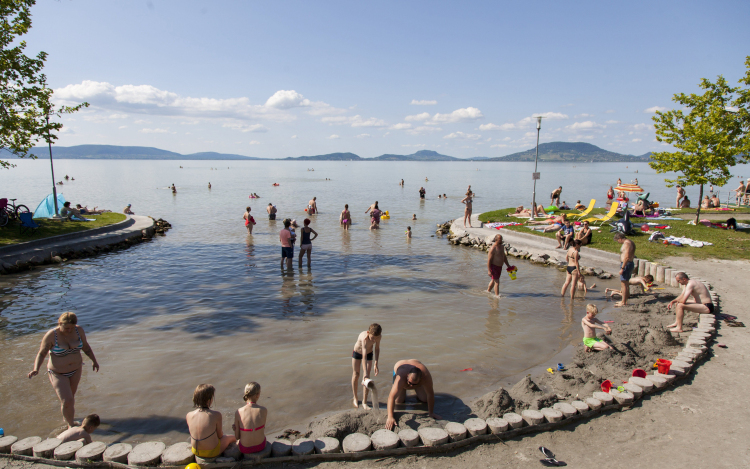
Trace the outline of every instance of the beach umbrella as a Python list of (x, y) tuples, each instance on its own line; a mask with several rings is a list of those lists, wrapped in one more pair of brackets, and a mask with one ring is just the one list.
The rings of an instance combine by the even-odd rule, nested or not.
[(620, 184), (614, 189), (615, 191), (624, 192), (630, 192), (641, 193), (645, 191), (638, 185), (636, 184)]

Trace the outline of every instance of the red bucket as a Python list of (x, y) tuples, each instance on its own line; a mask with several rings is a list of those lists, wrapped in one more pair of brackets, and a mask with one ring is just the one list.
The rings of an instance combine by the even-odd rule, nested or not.
[(634, 369), (632, 373), (632, 376), (635, 377), (646, 378), (647, 374), (645, 370), (641, 369)]
[(657, 359), (656, 364), (658, 373), (663, 374), (668, 374), (672, 363), (671, 361), (663, 359)]
[(612, 382), (610, 380), (606, 380), (601, 383), (601, 388), (602, 392), (607, 393), (609, 393), (610, 390), (613, 386)]

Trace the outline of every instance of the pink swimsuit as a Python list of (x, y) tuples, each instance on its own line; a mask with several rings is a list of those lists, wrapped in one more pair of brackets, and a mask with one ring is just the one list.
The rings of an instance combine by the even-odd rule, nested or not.
[[(250, 454), (259, 452), (264, 450), (267, 442), (265, 438), (264, 438), (263, 442), (257, 445), (247, 447), (242, 445), (238, 440), (238, 447), (242, 453), (246, 454)], [(250, 429), (240, 428), (240, 431), (250, 432), (259, 430), (264, 428), (265, 424), (261, 426), (254, 429)]]

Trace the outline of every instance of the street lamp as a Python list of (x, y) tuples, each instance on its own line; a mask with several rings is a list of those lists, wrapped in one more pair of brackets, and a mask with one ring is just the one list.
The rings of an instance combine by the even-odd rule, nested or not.
[(536, 206), (535, 200), (536, 186), (536, 181), (540, 178), (540, 174), (537, 170), (538, 161), (539, 135), (541, 126), (542, 116), (536, 116), (537, 122), (537, 142), (536, 149), (535, 166), (533, 174), (532, 173), (533, 185), (532, 208), (530, 221), (535, 220)]

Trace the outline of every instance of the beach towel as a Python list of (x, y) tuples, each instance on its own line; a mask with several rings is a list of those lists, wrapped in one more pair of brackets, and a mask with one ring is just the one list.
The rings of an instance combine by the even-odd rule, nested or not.
[(492, 223), (486, 223), (485, 222), (484, 227), (489, 228), (500, 229), (507, 226), (522, 226), (522, 223), (516, 222), (494, 222)]
[(704, 246), (708, 246), (713, 245), (713, 243), (697, 241), (690, 238), (670, 236), (665, 238), (665, 240), (671, 243), (678, 243), (682, 245), (699, 248)]

